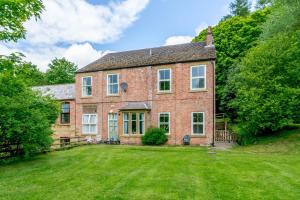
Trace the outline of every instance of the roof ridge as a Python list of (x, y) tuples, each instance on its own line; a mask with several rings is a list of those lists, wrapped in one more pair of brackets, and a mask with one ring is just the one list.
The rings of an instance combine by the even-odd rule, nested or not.
[(60, 84), (52, 84), (44, 85), (32, 86), (35, 87), (41, 87), (52, 86), (56, 86), (69, 85), (75, 85), (75, 83), (68, 83), (62, 84), (64, 83)]

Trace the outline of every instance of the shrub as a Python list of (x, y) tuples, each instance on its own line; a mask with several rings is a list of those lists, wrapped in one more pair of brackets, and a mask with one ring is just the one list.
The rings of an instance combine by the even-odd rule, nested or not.
[(166, 134), (166, 131), (163, 129), (158, 128), (154, 127), (149, 127), (151, 128), (148, 128), (145, 134), (142, 138), (142, 143), (145, 145), (160, 145), (165, 144), (168, 140), (168, 138)]

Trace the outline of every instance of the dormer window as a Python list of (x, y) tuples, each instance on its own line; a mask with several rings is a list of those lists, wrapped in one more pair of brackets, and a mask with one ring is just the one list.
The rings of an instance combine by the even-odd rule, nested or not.
[(83, 77), (82, 80), (82, 96), (85, 97), (92, 96), (92, 77)]

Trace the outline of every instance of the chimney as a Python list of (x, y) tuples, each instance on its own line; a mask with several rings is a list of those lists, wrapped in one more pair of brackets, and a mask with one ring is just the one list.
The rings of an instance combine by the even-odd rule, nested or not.
[(212, 29), (211, 26), (208, 26), (208, 30), (206, 38), (206, 46), (213, 46), (214, 42), (212, 33)]

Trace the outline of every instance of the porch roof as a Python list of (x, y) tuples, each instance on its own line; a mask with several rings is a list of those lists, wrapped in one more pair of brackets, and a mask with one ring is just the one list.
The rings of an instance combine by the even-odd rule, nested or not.
[(130, 102), (128, 103), (124, 106), (119, 109), (120, 111), (127, 110), (151, 110), (151, 108), (149, 104), (145, 102)]

